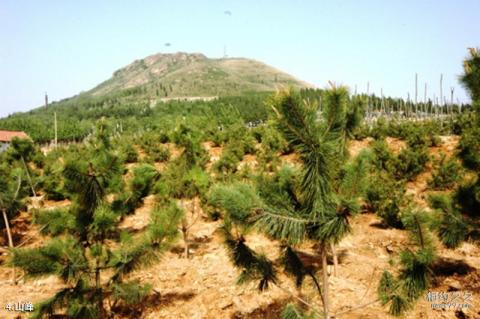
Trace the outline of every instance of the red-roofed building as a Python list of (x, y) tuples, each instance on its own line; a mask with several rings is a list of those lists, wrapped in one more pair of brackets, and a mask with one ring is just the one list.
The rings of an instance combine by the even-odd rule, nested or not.
[(10, 131), (0, 130), (0, 152), (2, 152), (7, 149), (11, 142), (15, 137), (23, 139), (30, 139), (30, 138), (25, 132), (21, 131)]

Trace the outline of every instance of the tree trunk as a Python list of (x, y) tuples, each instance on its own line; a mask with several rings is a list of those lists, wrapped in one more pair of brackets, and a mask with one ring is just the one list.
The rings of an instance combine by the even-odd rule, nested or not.
[(328, 271), (327, 254), (326, 243), (321, 243), (321, 250), (322, 264), (323, 282), (324, 312), (324, 318), (327, 319), (329, 318), (329, 290), (328, 275)]
[(182, 228), (181, 228), (183, 236), (184, 242), (184, 256), (185, 258), (189, 258), (189, 252), (188, 233), (188, 229), (187, 220), (188, 219), (184, 218), (182, 220)]
[(28, 178), (31, 189), (34, 196), (35, 197), (36, 197), (36, 193), (34, 189), (31, 177), (29, 173), (29, 171), (24, 159), (22, 155), (21, 159), (27, 175), (27, 179)]
[[(8, 240), (9, 244), (9, 247), (12, 248), (14, 247), (13, 242), (12, 236), (10, 228), (6, 210), (7, 209), (3, 208), (2, 211), (4, 221), (7, 233)], [(17, 284), (16, 277), (16, 272), (15, 267), (12, 267), (12, 281), (15, 286)]]
[(338, 263), (338, 257), (335, 245), (334, 243), (330, 243), (333, 257), (334, 269), (334, 276), (337, 277)]
[(104, 318), (105, 314), (103, 304), (103, 294), (101, 286), (101, 272), (98, 259), (96, 260), (95, 277), (95, 282), (97, 298), (97, 304), (98, 310), (100, 314), (100, 318)]

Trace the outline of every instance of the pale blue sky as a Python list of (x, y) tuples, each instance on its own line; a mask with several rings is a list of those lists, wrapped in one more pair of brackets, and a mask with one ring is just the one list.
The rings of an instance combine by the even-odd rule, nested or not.
[(110, 77), (115, 70), (133, 61), (158, 52), (201, 52), (210, 57), (221, 57), (226, 43), (228, 56), (253, 58), (274, 66), (319, 87), (324, 87), (330, 79), (365, 92), (368, 80), (372, 91), (379, 94), (382, 86), (385, 95), (406, 97), (407, 92), (414, 93), (414, 73), (419, 73), (420, 94), (423, 98), (424, 81), (429, 83), (429, 96), (438, 95), (440, 73), (444, 73), (444, 93), (453, 85), (457, 96), (462, 102), (467, 100), (464, 90), (458, 84), (457, 77), (462, 71), (461, 63), (467, 52), (466, 47), (480, 46), (480, 0), (438, 1), (318, 1), (283, 0), (269, 1), (159, 1), (34, 1), (0, 0), (0, 116), (37, 107), (43, 103), (43, 95), (46, 90), (52, 100), (58, 100), (89, 89)]

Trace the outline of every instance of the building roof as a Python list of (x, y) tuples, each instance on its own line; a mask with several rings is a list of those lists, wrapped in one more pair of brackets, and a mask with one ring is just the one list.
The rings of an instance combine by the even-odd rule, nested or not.
[(25, 132), (21, 131), (10, 131), (0, 130), (0, 142), (11, 142), (13, 138), (17, 137), (20, 138), (28, 139), (30, 138)]

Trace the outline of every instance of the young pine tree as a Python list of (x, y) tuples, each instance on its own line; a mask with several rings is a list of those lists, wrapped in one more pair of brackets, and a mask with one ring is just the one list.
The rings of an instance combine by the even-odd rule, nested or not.
[(390, 314), (397, 316), (402, 314), (411, 307), (416, 300), (428, 289), (432, 275), (431, 267), (435, 259), (435, 249), (432, 243), (432, 239), (428, 225), (431, 224), (428, 213), (421, 211), (411, 210), (403, 216), (402, 222), (409, 231), (411, 242), (415, 249), (410, 248), (405, 250), (400, 253), (400, 268), (396, 277), (388, 271), (384, 271), (377, 290), (380, 300), (383, 305), (389, 305), (389, 310)]
[[(22, 191), (22, 181), (20, 172), (14, 171), (9, 174), (6, 171), (0, 170), (0, 176), (4, 181), (0, 185), (0, 209), (2, 214), (3, 222), (6, 231), (9, 249), (13, 249), (14, 245), (11, 228), (10, 227), (10, 217), (14, 215), (22, 205), (22, 200), (27, 194)], [(12, 283), (17, 284), (15, 268), (12, 268)]]
[(480, 54), (478, 50), (479, 49), (470, 49), (470, 56), (464, 60), (464, 73), (459, 79), (471, 96), (473, 108), (471, 119), (474, 124), (462, 130), (462, 134), (459, 143), (459, 156), (463, 161), (465, 167), (472, 170), (475, 174), (472, 178), (467, 180), (458, 186), (451, 196), (432, 196), (430, 201), (432, 207), (437, 209), (441, 212), (440, 223), (438, 230), (439, 237), (445, 246), (449, 248), (457, 248), (465, 239), (474, 238), (480, 227), (479, 214), (480, 210), (480, 93), (479, 85), (480, 81)]
[[(255, 220), (255, 227), (281, 242), (283, 270), (295, 278), (296, 285), (300, 287), (305, 277), (311, 277), (317, 288), (324, 305), (323, 316), (328, 319), (331, 310), (329, 301), (327, 261), (327, 251), (331, 244), (336, 244), (350, 229), (348, 218), (351, 212), (350, 206), (334, 194), (334, 179), (338, 171), (338, 164), (343, 162), (347, 156), (346, 149), (346, 138), (347, 134), (346, 119), (348, 100), (348, 91), (342, 87), (333, 87), (326, 94), (324, 111), (320, 114), (317, 106), (301, 100), (299, 94), (288, 91), (280, 93), (273, 102), (273, 108), (277, 116), (278, 129), (293, 150), (298, 154), (302, 162), (302, 166), (296, 187), (283, 182), (283, 186), (275, 186), (267, 191), (268, 197), (264, 202), (260, 200), (252, 201), (253, 195), (247, 184), (236, 190), (232, 190), (219, 197), (223, 198), (224, 208), (228, 213), (224, 228), (227, 247), (229, 248), (234, 265), (243, 270), (239, 281), (259, 280), (259, 290), (267, 289), (270, 284), (280, 285), (274, 264), (264, 256), (255, 252), (247, 246), (245, 238), (237, 227), (229, 227), (238, 223), (245, 229)], [(322, 271), (323, 277), (321, 285), (316, 279), (314, 270), (305, 265), (294, 246), (307, 240), (317, 241), (322, 262)], [(238, 194), (229, 198), (245, 198), (233, 207), (234, 201), (225, 200), (233, 193)], [(291, 317), (294, 311), (290, 305), (285, 311), (285, 317)], [(250, 201), (249, 205), (240, 205)]]
[[(64, 219), (72, 221), (62, 229), (59, 224), (55, 229), (57, 236), (38, 248), (30, 248), (14, 249), (11, 264), (24, 270), (29, 277), (36, 277), (54, 274), (63, 280), (65, 287), (50, 298), (37, 305), (32, 318), (49, 318), (58, 314), (64, 314), (69, 318), (108, 318), (120, 308), (139, 303), (150, 290), (150, 286), (133, 281), (126, 281), (126, 276), (141, 265), (150, 263), (160, 256), (161, 252), (168, 248), (178, 233), (177, 227), (184, 213), (174, 203), (156, 207), (151, 216), (151, 222), (144, 232), (134, 235), (125, 232), (119, 233), (117, 226), (122, 215), (112, 210), (105, 199), (106, 192), (111, 186), (111, 176), (117, 175), (114, 170), (117, 159), (110, 152), (105, 131), (100, 131), (98, 143), (92, 143), (94, 157), (90, 157), (88, 162), (70, 160), (65, 164), (64, 177), (74, 200), (69, 209), (62, 212), (71, 216)], [(49, 218), (59, 218), (55, 213), (44, 217), (44, 223), (49, 224)]]
[(189, 216), (185, 215), (182, 220), (180, 229), (182, 233), (184, 241), (184, 257), (189, 258), (189, 230), (196, 222), (200, 216), (200, 212), (197, 208), (197, 199), (203, 196), (207, 191), (210, 181), (208, 174), (204, 170), (207, 159), (207, 153), (200, 143), (199, 137), (194, 134), (193, 130), (181, 122), (174, 131), (174, 139), (178, 146), (183, 148), (179, 158), (169, 164), (164, 174), (164, 178), (160, 185), (159, 196), (165, 198), (174, 198), (178, 200), (187, 199), (191, 200), (191, 207)]
[(31, 140), (27, 139), (14, 138), (12, 141), (11, 147), (9, 151), (9, 155), (20, 163), (23, 168), (30, 186), (33, 196), (36, 197), (36, 193), (30, 170), (28, 164), (32, 159), (35, 153), (35, 148), (33, 143)]

